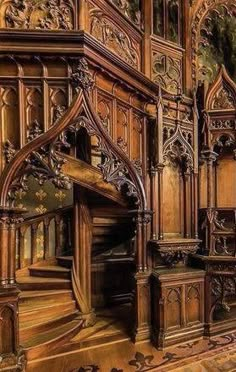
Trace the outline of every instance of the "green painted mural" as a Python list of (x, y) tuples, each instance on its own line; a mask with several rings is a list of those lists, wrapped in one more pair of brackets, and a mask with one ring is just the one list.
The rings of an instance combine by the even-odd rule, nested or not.
[(198, 51), (198, 80), (202, 81), (204, 80), (213, 81), (218, 71), (219, 66), (223, 64), (231, 77), (236, 81), (236, 4), (234, 0), (227, 3), (229, 4), (219, 5), (209, 12), (202, 25), (201, 30), (201, 39)]

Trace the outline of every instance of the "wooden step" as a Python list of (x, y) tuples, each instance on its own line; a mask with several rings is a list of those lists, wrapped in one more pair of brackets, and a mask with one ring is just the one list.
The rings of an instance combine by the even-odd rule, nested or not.
[(53, 301), (64, 302), (68, 302), (68, 301), (73, 299), (73, 295), (72, 290), (47, 290), (43, 291), (25, 291), (21, 292), (19, 298), (20, 304), (32, 304), (41, 300), (43, 301), (44, 300), (49, 302), (53, 300)]
[(62, 314), (74, 311), (76, 307), (74, 299), (69, 302), (63, 303), (59, 303), (55, 302), (47, 304), (46, 302), (42, 303), (33, 303), (35, 304), (28, 306), (24, 305), (20, 305), (19, 308), (19, 316), (20, 324), (24, 322), (28, 322), (26, 323), (32, 322), (39, 321), (42, 319), (47, 320), (54, 316), (59, 316), (57, 315)]
[(27, 339), (22, 345), (23, 348), (26, 354), (26, 357), (28, 361), (42, 357), (46, 357), (46, 356), (50, 355), (51, 351), (63, 345), (71, 339), (81, 330), (83, 325), (83, 321), (79, 317), (64, 325), (60, 325), (52, 330), (40, 333), (33, 336)]
[(57, 259), (58, 265), (59, 265), (66, 268), (71, 268), (72, 266), (73, 256), (59, 256), (61, 257), (57, 257)]
[(40, 267), (42, 266), (39, 267), (29, 267), (29, 270), (30, 276), (36, 277), (49, 278), (68, 279), (70, 279), (71, 275), (71, 270), (60, 266), (46, 266)]
[(40, 333), (49, 331), (55, 328), (63, 325), (73, 320), (77, 317), (79, 313), (78, 310), (74, 310), (73, 312), (69, 311), (64, 314), (60, 312), (60, 316), (56, 317), (52, 317), (48, 320), (42, 319), (36, 323), (32, 322), (20, 322), (20, 342), (21, 344), (25, 342), (27, 342), (28, 338)]
[(38, 290), (60, 290), (71, 289), (71, 280), (67, 279), (49, 278), (45, 278), (28, 276), (22, 277), (24, 276), (17, 278), (17, 282), (20, 290), (27, 290), (31, 291)]

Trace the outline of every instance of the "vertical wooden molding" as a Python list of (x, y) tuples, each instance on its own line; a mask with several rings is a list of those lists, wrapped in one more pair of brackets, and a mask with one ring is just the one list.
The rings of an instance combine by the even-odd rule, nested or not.
[[(18, 299), (19, 291), (17, 288), (15, 281), (15, 274), (16, 240), (15, 225), (19, 220), (19, 211), (15, 211), (12, 209), (0, 208), (0, 335), (2, 336), (0, 344), (0, 370), (12, 371), (21, 370), (23, 371), (26, 363), (25, 357), (19, 347), (18, 307)], [(23, 368), (16, 368), (21, 366)]]

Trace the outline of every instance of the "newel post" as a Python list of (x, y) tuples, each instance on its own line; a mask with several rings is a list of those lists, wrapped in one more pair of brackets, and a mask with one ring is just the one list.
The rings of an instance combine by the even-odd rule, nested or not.
[(18, 302), (19, 290), (17, 287), (15, 277), (16, 265), (16, 224), (22, 221), (21, 215), (22, 211), (3, 207), (0, 207), (0, 370), (9, 371), (25, 371), (25, 358), (24, 354), (19, 347), (19, 336), (18, 313)]
[(137, 229), (136, 234), (136, 259), (137, 269), (135, 275), (135, 280), (134, 315), (135, 323), (134, 321), (133, 337), (133, 341), (135, 342), (148, 339), (150, 338), (151, 323), (151, 309), (150, 286), (150, 273), (148, 269), (147, 262), (147, 225), (151, 220), (151, 216), (152, 212), (145, 210), (143, 211), (139, 210), (135, 217)]

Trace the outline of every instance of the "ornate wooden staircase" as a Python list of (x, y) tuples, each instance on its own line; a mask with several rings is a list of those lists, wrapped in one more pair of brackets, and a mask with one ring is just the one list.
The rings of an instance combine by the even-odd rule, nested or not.
[[(48, 247), (45, 246), (42, 258), (31, 257), (28, 265), (22, 267), (23, 263), (18, 260), (17, 282), (20, 290), (19, 311), (20, 337), (20, 344), (25, 351), (28, 360), (34, 360), (56, 352), (62, 345), (66, 344), (82, 330), (84, 322), (73, 292), (72, 273), (73, 256), (64, 254), (62, 247), (54, 248), (54, 257), (48, 257)], [(90, 197), (92, 229), (92, 260), (101, 262), (111, 252), (113, 248), (132, 238), (134, 231), (131, 218), (123, 208), (119, 207), (114, 210), (109, 200), (104, 200), (94, 195)], [(26, 225), (30, 230), (31, 234), (37, 234), (37, 231), (33, 230), (32, 226), (48, 223), (48, 219), (55, 220), (63, 220), (63, 214), (67, 216), (73, 212), (72, 208), (46, 213), (42, 215), (27, 219), (18, 227), (19, 233), (26, 232)], [(19, 247), (20, 256), (24, 258), (24, 239), (19, 240), (23, 245)], [(36, 240), (31, 238), (31, 253), (38, 253), (33, 245)], [(44, 230), (44, 242), (48, 242), (48, 230)], [(67, 225), (68, 229), (72, 229), (72, 225)], [(55, 241), (59, 242), (59, 237), (55, 237)], [(133, 257), (129, 257), (129, 262), (133, 261)], [(57, 229), (54, 234), (61, 233)]]

